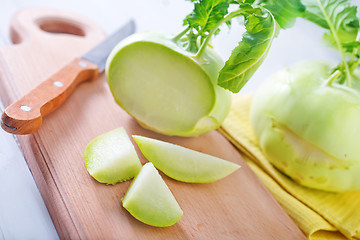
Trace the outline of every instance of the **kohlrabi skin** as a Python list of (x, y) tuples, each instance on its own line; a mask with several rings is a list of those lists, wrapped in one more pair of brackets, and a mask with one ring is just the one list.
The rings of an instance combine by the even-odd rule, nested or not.
[(251, 122), (255, 135), (262, 150), (269, 160), (281, 171), (302, 185), (312, 188), (330, 191), (360, 190), (360, 184), (360, 79), (360, 70), (354, 70), (351, 74), (352, 82), (350, 86), (334, 82), (332, 72), (335, 66), (325, 62), (309, 61), (281, 71), (277, 74), (258, 91), (254, 97), (251, 109)]
[[(162, 34), (151, 31), (135, 34), (120, 42), (113, 50), (108, 58), (106, 66), (106, 75), (108, 79), (108, 83), (115, 101), (144, 127), (166, 135), (189, 136), (196, 136), (218, 128), (229, 113), (231, 102), (230, 92), (238, 92), (261, 64), (265, 58), (279, 27), (284, 28), (291, 26), (297, 16), (302, 14), (304, 7), (299, 0), (285, 0), (276, 2), (260, 1), (235, 1), (221, 0), (217, 1), (203, 0), (193, 0), (194, 9), (183, 21), (185, 28), (179, 35)], [(220, 30), (220, 26), (224, 24), (231, 25), (231, 19), (242, 16), (245, 28), (245, 32), (225, 63), (210, 45), (210, 41)]]
[(191, 53), (183, 49), (174, 42), (171, 37), (155, 32), (144, 32), (135, 34), (118, 44), (110, 54), (106, 69), (109, 85), (114, 98), (121, 107), (130, 114), (144, 127), (167, 135), (190, 136), (199, 135), (219, 127), (229, 112), (231, 103), (230, 92), (220, 87), (216, 84), (218, 73), (225, 63), (220, 58), (209, 46), (201, 59), (194, 58)]

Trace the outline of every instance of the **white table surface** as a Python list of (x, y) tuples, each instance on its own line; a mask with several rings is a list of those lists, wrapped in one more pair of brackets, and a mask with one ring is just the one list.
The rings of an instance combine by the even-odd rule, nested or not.
[[(0, 45), (11, 44), (8, 33), (8, 28), (11, 16), (18, 10), (27, 7), (48, 7), (66, 10), (90, 18), (101, 26), (108, 35), (116, 29), (129, 18), (135, 19), (138, 31), (153, 30), (174, 33), (178, 33), (183, 29), (182, 20), (192, 9), (191, 1), (177, 0), (134, 0), (130, 1), (118, 0), (83, 0), (79, 1), (69, 0), (1, 0), (0, 7)], [(0, 239), (59, 239), (47, 210), (26, 163), (23, 155), (17, 143), (15, 136), (0, 130)], [(240, 93), (254, 92), (262, 82), (284, 66), (293, 64), (299, 61), (308, 59), (339, 60), (338, 54), (324, 45), (321, 41), (323, 30), (313, 24), (304, 21), (300, 19), (296, 23), (294, 27), (285, 31), (282, 30), (272, 46), (265, 61), (246, 86), (242, 89)], [(213, 44), (215, 48), (224, 58), (228, 57), (232, 49), (241, 38), (242, 28), (234, 25), (230, 34), (225, 26), (220, 35), (214, 39)], [(5, 108), (0, 104), (1, 112)]]

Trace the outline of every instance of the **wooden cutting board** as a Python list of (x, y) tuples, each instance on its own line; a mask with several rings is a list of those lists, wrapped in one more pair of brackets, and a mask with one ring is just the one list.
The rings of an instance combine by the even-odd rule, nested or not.
[[(18, 137), (26, 159), (48, 209), (59, 235), (63, 239), (228, 239), (303, 239), (304, 235), (250, 170), (237, 151), (219, 132), (215, 131), (193, 138), (185, 138), (164, 136), (143, 129), (115, 103), (108, 88), (104, 74), (97, 79), (81, 84), (59, 109), (45, 117), (41, 129), (33, 134)], [(151, 227), (136, 220), (122, 207), (121, 201), (131, 181), (112, 185), (100, 184), (87, 173), (83, 157), (84, 150), (89, 141), (100, 134), (124, 126), (129, 135), (138, 134), (172, 142), (241, 164), (242, 168), (224, 179), (210, 184), (192, 184), (179, 182), (162, 175), (184, 212), (183, 218), (176, 224), (170, 227), (162, 228)], [(57, 10), (35, 8), (22, 10), (15, 15), (11, 22), (11, 38), (15, 45), (0, 47), (0, 95), (5, 106), (18, 99), (75, 57), (80, 56), (105, 37), (101, 29), (90, 20)], [(147, 162), (136, 147), (142, 163)]]

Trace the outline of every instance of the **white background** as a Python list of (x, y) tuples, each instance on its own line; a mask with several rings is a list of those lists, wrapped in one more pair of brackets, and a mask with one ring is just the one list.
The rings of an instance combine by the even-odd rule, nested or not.
[[(183, 29), (182, 20), (192, 9), (192, 5), (189, 1), (179, 0), (134, 0), (130, 1), (118, 0), (83, 0), (79, 1), (71, 0), (0, 0), (0, 45), (11, 44), (8, 33), (8, 28), (11, 17), (16, 11), (25, 7), (48, 7), (66, 10), (90, 18), (97, 23), (109, 34), (120, 26), (130, 18), (136, 19), (137, 31), (155, 30), (177, 34)], [(57, 235), (47, 211), (22, 154), (17, 144), (15, 137), (0, 130), (0, 239), (58, 239)], [(256, 91), (260, 84), (277, 71), (285, 66), (307, 59), (320, 59), (332, 61), (339, 61), (339, 55), (321, 42), (323, 30), (313, 24), (299, 19), (291, 29), (281, 30), (279, 36), (275, 39), (266, 59), (259, 69), (240, 93), (247, 93)], [(234, 23), (230, 33), (226, 27), (222, 28), (221, 34), (214, 39), (213, 44), (218, 53), (225, 59), (230, 55), (232, 49), (241, 38), (242, 28)], [(4, 107), (0, 103), (1, 113)], [(355, 3), (360, 6), (359, 1)]]

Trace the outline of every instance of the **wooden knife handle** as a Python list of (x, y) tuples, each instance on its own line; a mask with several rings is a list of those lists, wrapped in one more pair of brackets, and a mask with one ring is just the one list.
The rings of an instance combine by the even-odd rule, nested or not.
[(59, 71), (43, 82), (24, 96), (7, 107), (3, 113), (1, 119), (1, 127), (7, 132), (15, 134), (29, 134), (38, 130), (42, 123), (42, 118), (56, 109), (66, 100), (80, 82), (96, 78), (98, 74), (98, 67), (94, 64), (79, 58), (77, 58), (65, 66)]

